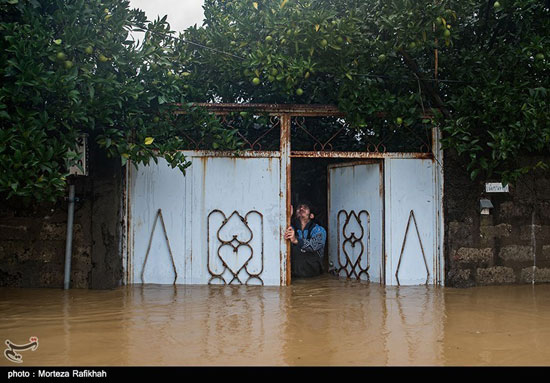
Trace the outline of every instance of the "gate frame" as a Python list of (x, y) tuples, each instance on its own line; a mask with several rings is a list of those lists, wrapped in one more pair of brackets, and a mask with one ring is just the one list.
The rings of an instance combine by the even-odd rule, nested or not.
[[(434, 173), (437, 203), (436, 230), (435, 234), (437, 254), (434, 261), (436, 272), (433, 279), (434, 285), (444, 286), (444, 221), (443, 198), (444, 194), (443, 161), (443, 152), (441, 144), (441, 132), (437, 126), (432, 127), (431, 137), (432, 141), (431, 152), (383, 152), (329, 151), (291, 151), (291, 126), (293, 117), (345, 117), (345, 113), (341, 112), (336, 106), (330, 105), (282, 104), (246, 104), (224, 103), (192, 103), (193, 107), (203, 108), (215, 115), (222, 116), (237, 112), (249, 112), (278, 117), (280, 122), (280, 142), (279, 151), (245, 150), (238, 153), (239, 158), (255, 158), (280, 157), (280, 178), (285, 180), (285, 186), (281, 191), (282, 197), (285, 201), (286, 211), (281, 211), (281, 222), (286, 222), (285, 227), (281, 226), (281, 250), (286, 248), (286, 262), (285, 273), (281, 272), (281, 285), (289, 286), (291, 282), (291, 273), (290, 262), (291, 246), (289, 242), (284, 239), (284, 231), (291, 223), (291, 158), (334, 158), (356, 160), (378, 159), (382, 160), (394, 158), (403, 159), (432, 159), (436, 168)], [(131, 259), (134, 249), (131, 228), (131, 198), (129, 184), (132, 171), (129, 160), (123, 178), (123, 186), (122, 205), (123, 217), (121, 241), (120, 247), (123, 258), (124, 277), (123, 284), (133, 284), (133, 263)], [(184, 149), (179, 151), (186, 155), (186, 153), (207, 157), (236, 157), (235, 151), (199, 150), (190, 150)], [(187, 114), (186, 110), (176, 110), (174, 114)], [(428, 119), (432, 116), (421, 116)]]

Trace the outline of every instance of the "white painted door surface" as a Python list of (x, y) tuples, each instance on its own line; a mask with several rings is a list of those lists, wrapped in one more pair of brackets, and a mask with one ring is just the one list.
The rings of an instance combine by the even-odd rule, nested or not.
[(129, 229), (127, 266), (129, 283), (186, 284), (251, 284), (279, 285), (283, 282), (286, 248), (282, 247), (281, 221), (286, 210), (283, 204), (285, 192), (281, 190), (280, 159), (275, 157), (255, 158), (213, 157), (201, 156), (189, 151), (192, 163), (184, 175), (177, 169), (170, 168), (164, 160), (160, 159), (158, 165), (140, 166), (138, 170), (132, 168), (129, 179)]
[(357, 163), (330, 165), (328, 169), (328, 214), (329, 218), (328, 233), (328, 239), (329, 259), (339, 276), (354, 279), (368, 280), (380, 283), (384, 283), (383, 240), (383, 191), (382, 162), (376, 162), (366, 163)]
[(433, 160), (425, 159), (385, 159), (385, 199), (386, 269), (386, 285), (409, 285), (432, 284), (438, 282), (434, 279), (437, 274), (437, 220), (438, 208), (435, 185), (436, 173)]

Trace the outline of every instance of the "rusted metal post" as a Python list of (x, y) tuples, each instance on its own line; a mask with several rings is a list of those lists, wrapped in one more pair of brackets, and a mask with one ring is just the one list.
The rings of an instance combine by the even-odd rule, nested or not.
[[(285, 225), (282, 225), (281, 230), (281, 235), (282, 241), (281, 246), (281, 250), (286, 252), (286, 274), (283, 280), (283, 273), (281, 273), (282, 281), (281, 279), (282, 284), (290, 285), (291, 281), (291, 242), (284, 239), (284, 232), (291, 223), (291, 142), (290, 138), (291, 134), (291, 114), (283, 114), (279, 116), (281, 120), (280, 146), (281, 179), (286, 181), (281, 190), (281, 197), (285, 204), (285, 209), (282, 209)], [(284, 254), (282, 252), (281, 257), (281, 261)], [(283, 222), (283, 217), (280, 221)]]
[(435, 250), (437, 254), (435, 258), (435, 279), (434, 284), (442, 286), (445, 284), (444, 261), (444, 213), (443, 201), (444, 197), (444, 173), (443, 162), (444, 160), (441, 142), (442, 136), (439, 127), (435, 126), (432, 129), (432, 150), (434, 157), (434, 165), (435, 169), (434, 174), (435, 177), (434, 184), (436, 188), (436, 194), (435, 214), (436, 220), (436, 245)]
[(134, 167), (132, 162), (128, 160), (126, 167), (126, 177), (125, 181), (126, 185), (126, 217), (125, 221), (126, 229), (126, 246), (125, 269), (126, 271), (124, 284), (128, 285), (134, 283), (133, 272), (134, 274), (134, 260), (133, 262), (134, 249), (133, 234), (134, 234), (131, 223), (132, 221), (132, 198), (130, 182), (135, 175), (133, 169)]

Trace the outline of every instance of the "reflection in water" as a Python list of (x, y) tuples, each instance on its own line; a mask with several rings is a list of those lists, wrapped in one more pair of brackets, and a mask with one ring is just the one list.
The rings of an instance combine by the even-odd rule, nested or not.
[[(550, 360), (550, 285), (485, 287), (462, 290), (430, 287), (389, 287), (323, 277), (307, 280), (297, 280), (290, 287), (226, 286), (131, 286), (108, 291), (32, 289), (0, 289), (0, 341), (3, 346), (6, 339), (22, 345), (33, 335), (39, 338), (39, 348), (34, 351), (22, 351), (23, 365), (325, 365), (548, 365)], [(0, 365), (14, 365), (2, 355)]]

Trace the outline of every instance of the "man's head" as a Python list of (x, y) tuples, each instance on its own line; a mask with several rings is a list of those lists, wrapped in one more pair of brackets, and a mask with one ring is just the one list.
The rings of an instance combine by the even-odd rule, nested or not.
[(312, 204), (310, 202), (306, 201), (300, 201), (297, 205), (295, 210), (295, 214), (296, 218), (301, 220), (308, 221), (313, 219), (315, 215), (314, 214), (314, 208)]

